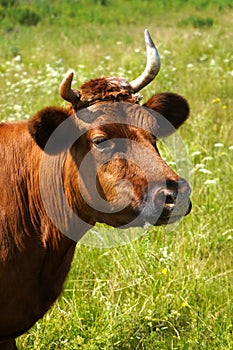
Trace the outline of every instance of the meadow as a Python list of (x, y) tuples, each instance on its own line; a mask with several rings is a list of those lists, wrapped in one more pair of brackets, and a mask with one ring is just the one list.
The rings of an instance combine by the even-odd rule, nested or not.
[(127, 245), (110, 248), (91, 247), (80, 242), (77, 246), (71, 270), (62, 295), (46, 315), (27, 333), (16, 340), (20, 349), (50, 350), (54, 349), (113, 350), (187, 350), (229, 350), (233, 348), (233, 139), (233, 115), (232, 111), (233, 91), (233, 11), (231, 1), (223, 0), (161, 1), (157, 0), (135, 1), (125, 0), (52, 0), (10, 1), (0, 0), (0, 95), (1, 119), (11, 121), (30, 118), (37, 110), (49, 105), (65, 105), (58, 93), (58, 87), (64, 74), (69, 68), (73, 68), (76, 73), (73, 85), (77, 87), (89, 79), (106, 75), (120, 75), (131, 81), (144, 69), (145, 51), (143, 34), (144, 28), (148, 28), (159, 50), (161, 58), (161, 70), (156, 80), (142, 91), (145, 102), (153, 93), (168, 91), (179, 93), (189, 101), (191, 111), (189, 119), (179, 131), (191, 162), (191, 166), (188, 176), (192, 186), (193, 209), (190, 215), (184, 218), (174, 230), (168, 230), (164, 227), (146, 229), (141, 237)]

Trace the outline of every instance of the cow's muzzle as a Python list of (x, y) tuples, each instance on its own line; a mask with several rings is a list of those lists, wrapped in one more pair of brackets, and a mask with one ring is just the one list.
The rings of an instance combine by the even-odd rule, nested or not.
[(178, 220), (187, 215), (191, 210), (192, 206), (190, 198), (191, 189), (187, 181), (181, 178), (177, 181), (171, 180), (167, 180), (165, 184), (154, 184), (149, 187), (144, 199), (140, 206), (141, 217), (142, 217), (144, 221), (149, 223), (153, 225), (161, 225), (173, 223)]

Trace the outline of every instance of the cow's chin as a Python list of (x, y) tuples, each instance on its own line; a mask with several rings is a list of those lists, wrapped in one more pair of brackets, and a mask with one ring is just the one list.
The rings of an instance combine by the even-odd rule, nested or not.
[(153, 217), (153, 215), (145, 218), (145, 223), (154, 226), (159, 226), (173, 224), (176, 222), (180, 221), (183, 217), (188, 215), (190, 212), (192, 208), (192, 204), (190, 200), (184, 207), (183, 210), (179, 211), (175, 210), (170, 211), (165, 208), (164, 209), (159, 217)]
[(192, 204), (190, 200), (183, 209), (179, 211), (175, 210), (168, 210), (168, 208), (164, 208), (158, 212), (153, 213), (146, 210), (139, 210), (131, 209), (126, 212), (112, 214), (111, 221), (107, 220), (104, 222), (116, 228), (123, 229), (132, 227), (155, 226), (159, 226), (172, 224), (181, 220), (182, 218), (190, 213), (192, 206)]

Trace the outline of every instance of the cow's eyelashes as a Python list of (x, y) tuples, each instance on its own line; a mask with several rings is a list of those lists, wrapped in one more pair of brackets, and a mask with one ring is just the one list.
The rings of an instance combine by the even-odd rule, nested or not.
[(105, 137), (97, 137), (92, 140), (92, 145), (93, 143), (94, 147), (100, 151), (109, 150), (113, 149), (114, 146), (114, 142), (113, 141), (108, 139)]
[(95, 146), (98, 146), (102, 144), (107, 141), (107, 138), (103, 137), (97, 137), (93, 139), (92, 142)]

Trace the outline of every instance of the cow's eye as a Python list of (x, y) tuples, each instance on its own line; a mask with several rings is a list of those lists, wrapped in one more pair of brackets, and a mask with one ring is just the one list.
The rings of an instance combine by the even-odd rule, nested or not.
[(94, 138), (92, 141), (92, 143), (96, 146), (98, 146), (102, 144), (107, 141), (107, 138), (103, 137), (96, 137), (98, 138)]
[(97, 137), (93, 139), (92, 142), (95, 147), (96, 148), (100, 151), (109, 150), (113, 148), (114, 146), (114, 145), (113, 141), (110, 140), (104, 137)]

